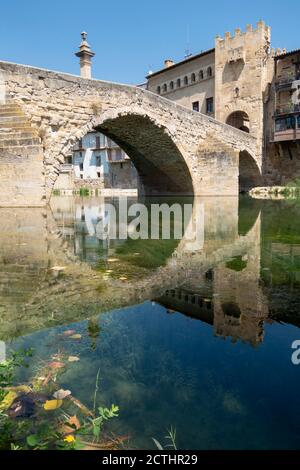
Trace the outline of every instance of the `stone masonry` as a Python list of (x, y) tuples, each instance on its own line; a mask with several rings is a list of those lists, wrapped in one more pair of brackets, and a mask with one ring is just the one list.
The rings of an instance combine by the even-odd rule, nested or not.
[[(136, 87), (95, 80), (0, 61), (0, 88), (3, 92), (0, 97), (1, 129), (2, 135), (0, 155), (1, 166), (0, 181), (1, 185), (0, 206), (31, 206), (44, 205), (50, 198), (52, 189), (64, 160), (77, 140), (93, 129), (98, 129), (119, 144), (131, 158), (139, 173), (142, 193), (150, 195), (180, 193), (202, 195), (210, 194), (238, 195), (239, 156), (241, 151), (260, 167), (261, 157), (256, 137), (217, 121), (212, 118), (190, 110), (148, 91)], [(18, 124), (25, 134), (17, 134)], [(8, 139), (7, 131), (13, 135)]]

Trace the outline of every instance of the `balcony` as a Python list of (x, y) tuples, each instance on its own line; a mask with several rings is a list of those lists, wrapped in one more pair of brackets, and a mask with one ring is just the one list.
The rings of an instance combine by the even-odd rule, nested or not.
[(300, 112), (300, 104), (294, 104), (290, 102), (282, 104), (277, 104), (274, 114), (274, 116), (284, 115), (298, 113)]
[(275, 86), (277, 90), (281, 88), (288, 88), (292, 86), (293, 82), (298, 81), (300, 81), (300, 75), (295, 73), (290, 73), (292, 74), (285, 74), (284, 76), (276, 78), (275, 82)]
[(281, 117), (275, 118), (274, 127), (273, 142), (295, 141), (300, 140), (300, 114), (298, 115), (292, 115)]

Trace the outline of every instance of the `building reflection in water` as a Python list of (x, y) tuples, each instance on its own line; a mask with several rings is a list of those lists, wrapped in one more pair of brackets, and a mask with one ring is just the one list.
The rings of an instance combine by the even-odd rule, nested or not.
[[(135, 257), (135, 241), (121, 240), (99, 240), (96, 235), (96, 224), (105, 216), (104, 198), (86, 198), (58, 197), (52, 199), (51, 210), (30, 209), (9, 211), (1, 208), (0, 281), (0, 310), (1, 316), (0, 341), (53, 325), (65, 324), (85, 318), (90, 318), (88, 329), (94, 348), (100, 331), (94, 316), (99, 313), (150, 300), (154, 300), (164, 305), (170, 313), (177, 311), (212, 325), (215, 336), (241, 340), (256, 346), (264, 340), (264, 323), (275, 320), (286, 321), (298, 325), (299, 285), (295, 279), (293, 294), (290, 290), (281, 302), (282, 308), (278, 310), (272, 299), (285, 284), (285, 280), (278, 279), (275, 291), (271, 265), (276, 249), (281, 256), (287, 251), (289, 260), (297, 257), (300, 245), (293, 244), (291, 256), (291, 244), (272, 242), (272, 233), (269, 237), (270, 242), (265, 242), (266, 222), (269, 212), (254, 201), (246, 199), (244, 203), (235, 198), (210, 198), (194, 199), (194, 209), (201, 205), (204, 216), (204, 232), (202, 245), (193, 251), (188, 248), (188, 243), (184, 238), (172, 245), (172, 251), (167, 251), (164, 241), (154, 245), (154, 255), (160, 259), (160, 264), (150, 269), (144, 269), (143, 277), (121, 282), (112, 276), (103, 281), (101, 293), (98, 282), (103, 273), (83, 268), (89, 265), (94, 269), (101, 260), (106, 260), (111, 272), (124, 262), (117, 251), (121, 246), (128, 263)], [(55, 277), (52, 269), (57, 266), (71, 267), (67, 275)], [(139, 243), (139, 252), (148, 249), (148, 239)], [(290, 315), (290, 306), (296, 304), (295, 314)], [(276, 222), (282, 230), (280, 212)], [(297, 209), (291, 218), (297, 221)], [(132, 258), (128, 255), (127, 248), (131, 249)], [(93, 284), (93, 273), (98, 277)], [(84, 264), (78, 264), (77, 259), (83, 260)], [(5, 355), (5, 344), (1, 344), (2, 349)], [(273, 258), (268, 254), (272, 248)], [(295, 295), (298, 300), (292, 304)], [(109, 264), (111, 259), (118, 262)]]

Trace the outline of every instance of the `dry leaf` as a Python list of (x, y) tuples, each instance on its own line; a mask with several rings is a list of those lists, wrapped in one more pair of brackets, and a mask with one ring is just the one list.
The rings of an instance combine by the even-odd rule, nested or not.
[(65, 364), (61, 362), (57, 361), (53, 361), (48, 364), (48, 366), (49, 368), (54, 369), (59, 369), (65, 367)]
[(74, 334), (70, 336), (70, 339), (81, 339), (82, 335), (80, 334)]
[(65, 330), (63, 333), (64, 336), (68, 336), (72, 335), (76, 333), (76, 330), (68, 329), (70, 330)]
[(79, 421), (76, 415), (72, 416), (71, 416), (67, 423), (68, 424), (69, 424), (77, 429), (77, 430), (80, 429), (81, 426)]
[(47, 400), (44, 404), (43, 406), (46, 411), (51, 411), (60, 408), (63, 402), (64, 401), (60, 399), (57, 399), (53, 400)]
[(68, 359), (69, 362), (76, 362), (80, 360), (79, 357), (75, 356), (69, 356)]
[(65, 390), (61, 389), (57, 391), (52, 395), (58, 400), (62, 400), (68, 396), (71, 395), (71, 391), (69, 390)]

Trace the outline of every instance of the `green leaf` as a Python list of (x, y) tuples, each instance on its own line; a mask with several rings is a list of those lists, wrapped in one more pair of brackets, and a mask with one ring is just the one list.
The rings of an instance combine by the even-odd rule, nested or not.
[(34, 434), (27, 436), (26, 440), (28, 445), (31, 447), (35, 447), (38, 443), (38, 439), (37, 435), (32, 435)]

